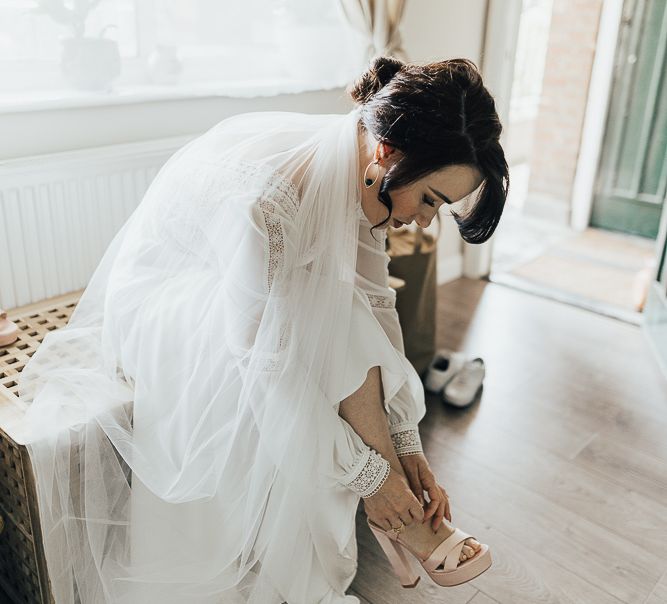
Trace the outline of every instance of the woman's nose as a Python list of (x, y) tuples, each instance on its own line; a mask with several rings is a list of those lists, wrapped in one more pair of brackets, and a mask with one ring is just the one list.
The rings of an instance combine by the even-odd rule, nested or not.
[(417, 225), (422, 228), (427, 228), (430, 224), (431, 220), (428, 219), (422, 216), (417, 216), (416, 221)]

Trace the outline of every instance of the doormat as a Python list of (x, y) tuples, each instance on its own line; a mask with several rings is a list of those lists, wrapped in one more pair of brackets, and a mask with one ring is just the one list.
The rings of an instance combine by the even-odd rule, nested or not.
[(589, 227), (586, 231), (556, 243), (532, 260), (513, 268), (509, 274), (540, 285), (561, 290), (574, 295), (628, 310), (635, 311), (642, 270), (649, 266), (653, 260), (655, 242), (649, 239)]

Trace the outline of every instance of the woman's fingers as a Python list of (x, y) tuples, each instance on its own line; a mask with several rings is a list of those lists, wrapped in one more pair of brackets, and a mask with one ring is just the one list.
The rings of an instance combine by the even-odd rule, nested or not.
[[(417, 488), (419, 492), (418, 498), (422, 507), (425, 505), (424, 492), (426, 489), (426, 483), (428, 479), (428, 474), (430, 473), (430, 469), (427, 462), (425, 461), (417, 466), (416, 477), (418, 483)], [(427, 480), (423, 480), (426, 476)]]
[(437, 511), (434, 515), (433, 527), (434, 531), (437, 531), (442, 521), (445, 509), (445, 501), (444, 499), (439, 502), (438, 508), (437, 506)]
[(443, 496), (445, 500), (445, 507), (444, 516), (450, 523), (452, 522), (451, 515), (450, 504), (448, 495), (446, 491), (442, 485), (439, 485), (440, 488), (443, 494)]
[(420, 472), (420, 476), (422, 484), (422, 488), (427, 491), (429, 497), (429, 501), (425, 509), (423, 522), (432, 517), (432, 525), (436, 532), (444, 517), (451, 523), (451, 514), (448, 497), (445, 489), (440, 485), (436, 483), (434, 475), (428, 468), (425, 472), (422, 468)]
[(410, 508), (410, 512), (415, 522), (422, 522), (424, 518), (424, 511), (422, 506), (421, 505), (419, 506), (415, 505)]
[(443, 516), (451, 521), (451, 515), (449, 512), (449, 502), (445, 492), (438, 484), (436, 488), (429, 491), (430, 501), (425, 512), (424, 519), (433, 518), (432, 522), (434, 523), (432, 525), (435, 531), (442, 521)]
[(413, 520), (413, 518), (409, 509), (399, 513), (399, 522), (396, 526), (400, 526), (400, 522), (402, 521), (404, 525), (407, 525), (412, 524)]
[(424, 518), (423, 521), (425, 521), (432, 517), (437, 510), (438, 504), (439, 503), (437, 499), (431, 499), (426, 506), (424, 514)]
[[(424, 486), (427, 491), (430, 500), (429, 505), (429, 509), (436, 508), (433, 511), (437, 510), (437, 507), (443, 498), (441, 491), (439, 487), (432, 478), (427, 478), (424, 482)], [(434, 502), (436, 506), (431, 506)]]
[(423, 488), (421, 482), (418, 475), (411, 471), (408, 475), (409, 486), (422, 507), (424, 503)]

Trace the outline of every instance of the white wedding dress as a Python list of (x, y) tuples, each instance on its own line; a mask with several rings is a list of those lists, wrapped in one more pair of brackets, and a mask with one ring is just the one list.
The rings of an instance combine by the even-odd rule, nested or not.
[(111, 243), (66, 327), (49, 334), (20, 376), (19, 393), (30, 409), (15, 433), (22, 434), (33, 465), (49, 575), (56, 604), (219, 604), (351, 604), (360, 600), (345, 593), (357, 570), (355, 515), (360, 497), (373, 491), (386, 473), (386, 464), (337, 413), (340, 401), (361, 387), (370, 368), (379, 364), (392, 441), (401, 455), (421, 451), (417, 426), (425, 413), (423, 384), (404, 354), (393, 289), (388, 286), (385, 230), (374, 229), (375, 241), (359, 200), (357, 110), (344, 115), (311, 115), (281, 112), (246, 113), (223, 121), (176, 153), (161, 170), (135, 212)]

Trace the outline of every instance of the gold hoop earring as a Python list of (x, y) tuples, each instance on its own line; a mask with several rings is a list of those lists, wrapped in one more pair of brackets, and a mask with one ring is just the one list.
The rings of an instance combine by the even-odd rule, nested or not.
[[(377, 158), (368, 164), (364, 173), (364, 184), (366, 188), (372, 187), (376, 182), (380, 172), (380, 168)], [(368, 170), (372, 164), (377, 164), (377, 172), (374, 179), (370, 180), (367, 176)]]

